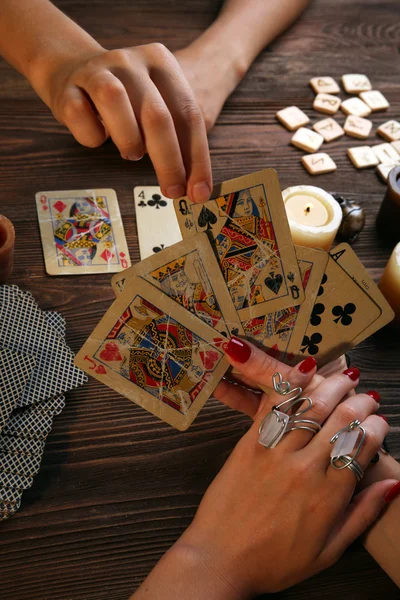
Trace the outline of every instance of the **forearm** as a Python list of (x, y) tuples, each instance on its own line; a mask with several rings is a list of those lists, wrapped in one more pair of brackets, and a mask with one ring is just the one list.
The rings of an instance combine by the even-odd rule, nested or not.
[(94, 55), (102, 50), (101, 46), (88, 34), (47, 0), (0, 0), (0, 52), (3, 57), (27, 78), (39, 94), (43, 96), (43, 87), (49, 72), (56, 68), (65, 61), (83, 59), (90, 54)]
[[(394, 499), (370, 529), (364, 538), (364, 543), (365, 547), (382, 568), (392, 579), (400, 587), (400, 496)], [(394, 478), (400, 480), (400, 464), (390, 456), (381, 456), (379, 462), (369, 468), (364, 479), (364, 485), (369, 484), (375, 481), (390, 478)]]
[(222, 51), (226, 56), (230, 56), (232, 61), (236, 63), (239, 69), (245, 73), (261, 50), (271, 42), (295, 21), (312, 0), (245, 0), (226, 0), (217, 19), (192, 45), (196, 44)]
[(198, 551), (179, 543), (165, 554), (131, 598), (131, 600), (146, 600), (150, 598), (163, 598), (163, 600), (175, 600), (179, 599), (192, 600), (244, 600), (243, 596), (233, 589), (225, 579), (209, 568)]

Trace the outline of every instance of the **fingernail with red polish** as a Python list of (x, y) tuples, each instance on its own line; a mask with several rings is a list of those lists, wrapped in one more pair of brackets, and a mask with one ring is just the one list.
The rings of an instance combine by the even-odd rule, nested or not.
[(384, 501), (388, 504), (400, 495), (400, 481), (393, 486), (393, 487), (388, 490), (384, 496)]
[(382, 414), (375, 413), (377, 414), (375, 415), (381, 418), (387, 422), (388, 424), (388, 419)]
[(251, 354), (251, 350), (250, 346), (240, 339), (233, 336), (229, 341), (224, 348), (224, 351), (235, 361), (241, 363), (245, 363), (249, 359)]
[(315, 359), (315, 358), (310, 356), (300, 363), (299, 367), (299, 371), (304, 374), (308, 373), (316, 367), (317, 363)]
[(377, 392), (373, 390), (366, 392), (366, 394), (373, 398), (377, 403), (379, 403), (381, 399), (380, 394)]
[(342, 373), (346, 375), (353, 381), (357, 381), (358, 380), (360, 376), (360, 372), (358, 368), (354, 367), (350, 367), (352, 368), (347, 369)]

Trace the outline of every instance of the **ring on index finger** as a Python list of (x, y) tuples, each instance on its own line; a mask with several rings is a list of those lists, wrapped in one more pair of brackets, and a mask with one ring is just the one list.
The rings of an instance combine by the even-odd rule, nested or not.
[[(289, 381), (283, 381), (282, 375), (278, 372), (272, 375), (272, 380), (274, 391), (285, 398), (282, 402), (272, 407), (271, 411), (266, 415), (260, 424), (258, 442), (262, 445), (268, 448), (274, 448), (282, 438), (284, 434), (296, 429), (305, 429), (315, 434), (321, 429), (321, 425), (310, 419), (305, 419), (301, 417), (312, 407), (312, 401), (310, 397), (306, 396), (302, 396), (303, 391), (301, 387), (297, 387), (292, 390)], [(295, 406), (300, 406), (306, 402), (306, 407), (291, 413)]]

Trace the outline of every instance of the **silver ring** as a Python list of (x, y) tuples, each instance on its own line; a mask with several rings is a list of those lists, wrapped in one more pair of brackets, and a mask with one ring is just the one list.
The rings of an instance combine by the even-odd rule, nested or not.
[[(312, 400), (307, 396), (302, 396), (303, 391), (301, 387), (297, 387), (292, 390), (289, 382), (283, 380), (282, 376), (279, 372), (275, 372), (272, 377), (273, 386), (276, 393), (286, 398), (280, 404), (273, 406), (271, 412), (266, 415), (259, 426), (259, 435), (258, 442), (262, 445), (268, 448), (274, 448), (279, 442), (285, 433), (297, 429), (308, 430), (314, 434), (321, 430), (321, 425), (315, 421), (307, 419), (299, 418), (312, 407)], [(295, 405), (301, 405), (305, 402), (308, 403), (306, 407), (293, 413), (289, 414)]]
[[(330, 463), (332, 467), (338, 470), (349, 468), (355, 475), (358, 482), (362, 479), (364, 472), (362, 468), (356, 460), (366, 437), (366, 432), (360, 421), (356, 419), (347, 426), (338, 431), (331, 439), (330, 443), (335, 445), (332, 449)], [(356, 449), (353, 455), (350, 454)], [(361, 436), (359, 435), (361, 431)]]

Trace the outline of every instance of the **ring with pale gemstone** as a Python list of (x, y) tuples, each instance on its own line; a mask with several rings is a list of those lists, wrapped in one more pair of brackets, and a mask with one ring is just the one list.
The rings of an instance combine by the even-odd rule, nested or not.
[[(303, 414), (309, 410), (312, 406), (312, 400), (307, 396), (302, 396), (303, 391), (301, 387), (297, 387), (292, 390), (289, 382), (283, 380), (282, 376), (278, 371), (272, 375), (272, 381), (275, 392), (285, 398), (280, 404), (273, 406), (271, 411), (263, 419), (259, 427), (259, 435), (258, 442), (262, 445), (268, 448), (274, 448), (280, 441), (285, 433), (297, 429), (308, 430), (314, 434), (320, 431), (321, 427), (316, 421), (301, 418)], [(294, 407), (303, 405), (306, 402), (306, 407), (293, 412)]]
[(332, 467), (338, 470), (348, 468), (353, 472), (356, 477), (357, 481), (361, 480), (364, 474), (363, 469), (356, 460), (356, 458), (360, 452), (366, 437), (366, 432), (360, 421), (356, 419), (347, 426), (338, 431), (331, 439), (329, 443), (334, 444), (332, 449), (330, 463)]

